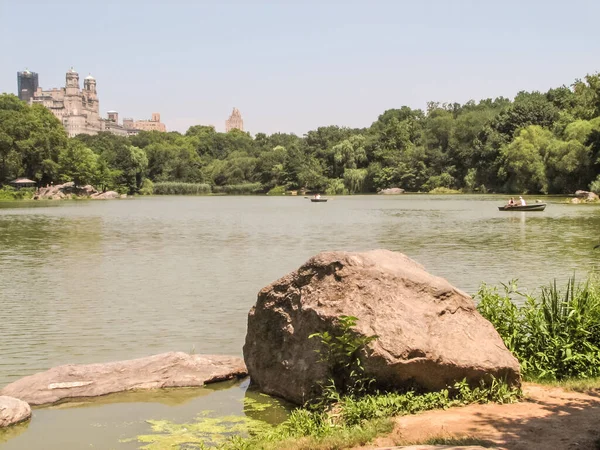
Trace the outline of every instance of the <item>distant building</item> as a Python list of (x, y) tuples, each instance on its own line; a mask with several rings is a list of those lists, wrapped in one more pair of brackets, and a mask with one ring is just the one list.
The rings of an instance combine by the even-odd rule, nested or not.
[(225, 123), (226, 125), (226, 133), (233, 129), (237, 129), (244, 132), (243, 120), (240, 111), (234, 107), (232, 113), (229, 118)]
[(165, 124), (161, 123), (160, 118), (160, 113), (152, 113), (152, 118), (149, 120), (144, 120), (134, 121), (133, 128), (138, 130), (145, 131), (155, 131), (166, 132), (166, 128)]
[(107, 120), (118, 124), (119, 120), (118, 119), (118, 112), (116, 111), (110, 110), (112, 111), (107, 111)]
[[(160, 114), (153, 112), (151, 120), (143, 121), (134, 121), (128, 118), (123, 120), (123, 125), (119, 124), (118, 111), (108, 111), (106, 119), (101, 118), (99, 112), (99, 102), (97, 94), (95, 78), (90, 75), (84, 79), (84, 89), (80, 90), (78, 73), (72, 68), (66, 74), (66, 83), (64, 88), (55, 88), (48, 90), (44, 90), (38, 86), (38, 74), (26, 71), (18, 73), (19, 89), (19, 98), (32, 104), (34, 103), (41, 104), (50, 110), (62, 123), (70, 137), (80, 134), (93, 135), (103, 131), (107, 131), (117, 135), (125, 136), (138, 134), (140, 130), (151, 130), (166, 131), (165, 125), (160, 122)], [(24, 98), (33, 86), (36, 86), (28, 100)]]
[(29, 103), (38, 87), (38, 74), (30, 71), (26, 69), (26, 70), (21, 72), (17, 72), (18, 90), (18, 98), (23, 101)]
[(96, 79), (90, 75), (84, 79), (84, 90), (80, 89), (78, 73), (72, 67), (66, 74), (66, 83), (64, 88), (55, 88), (45, 91), (38, 86), (30, 103), (41, 104), (50, 110), (62, 123), (70, 137), (80, 134), (92, 135), (104, 130), (104, 123), (99, 114), (99, 102), (96, 90)]

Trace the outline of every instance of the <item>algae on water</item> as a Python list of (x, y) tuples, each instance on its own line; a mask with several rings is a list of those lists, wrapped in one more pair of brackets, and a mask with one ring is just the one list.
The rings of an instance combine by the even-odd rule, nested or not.
[[(143, 445), (139, 448), (145, 450), (160, 450), (168, 448), (181, 450), (204, 449), (217, 446), (233, 436), (250, 436), (273, 427), (269, 423), (245, 415), (215, 416), (213, 411), (204, 411), (196, 417), (196, 421), (191, 423), (176, 423), (166, 420), (147, 420), (151, 428), (151, 433), (137, 436), (136, 438), (127, 440), (122, 442), (136, 441)], [(268, 403), (246, 396), (243, 401), (245, 413), (262, 412), (272, 409), (283, 409), (283, 406), (277, 403), (273, 403), (273, 399)]]

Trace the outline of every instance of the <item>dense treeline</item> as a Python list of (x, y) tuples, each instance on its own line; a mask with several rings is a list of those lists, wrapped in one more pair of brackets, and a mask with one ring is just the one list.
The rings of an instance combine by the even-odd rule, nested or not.
[(503, 98), (449, 104), (429, 103), (426, 112), (405, 107), (386, 111), (368, 128), (354, 129), (329, 126), (310, 131), (303, 137), (280, 133), (269, 135), (259, 133), (254, 137), (242, 132), (219, 133), (209, 126), (193, 126), (184, 133), (141, 132), (138, 136), (120, 137), (105, 133), (68, 138), (59, 122), (49, 111), (38, 105), (28, 106), (12, 95), (0, 95), (0, 185), (22, 175), (43, 184), (71, 180), (125, 193), (150, 192), (152, 183), (172, 183), (160, 187), (165, 192), (177, 192), (176, 186), (186, 182), (209, 185), (212, 192), (281, 192), (287, 189), (305, 188), (334, 194), (371, 192), (390, 187), (400, 187), (410, 191), (430, 191), (437, 188), (458, 189), (469, 192), (571, 193), (578, 189), (600, 190), (600, 73), (576, 81), (571, 87), (562, 86), (545, 92), (520, 92), (513, 101)]

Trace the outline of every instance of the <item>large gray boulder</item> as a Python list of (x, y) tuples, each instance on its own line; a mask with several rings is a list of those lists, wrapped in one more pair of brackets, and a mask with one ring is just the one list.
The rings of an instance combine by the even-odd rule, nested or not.
[(328, 372), (327, 364), (318, 362), (317, 350), (321, 345), (318, 339), (309, 339), (310, 334), (327, 331), (336, 335), (339, 331), (339, 317), (343, 315), (354, 316), (359, 319), (354, 331), (360, 336), (379, 336), (364, 350), (363, 361), (367, 375), (372, 376), (381, 388), (398, 388), (415, 384), (429, 390), (438, 390), (465, 378), (473, 385), (492, 376), (505, 379), (514, 386), (520, 383), (519, 365), (492, 325), (478, 313), (472, 299), (443, 279), (427, 273), (423, 267), (403, 254), (382, 250), (376, 250), (363, 253), (327, 252), (316, 255), (298, 269), (261, 290), (256, 304), (249, 313), (244, 357), (252, 382), (262, 391), (300, 404), (314, 396)]
[(0, 394), (15, 397), (25, 401), (32, 405), (52, 404), (65, 399), (99, 396), (123, 391), (147, 389), (182, 387), (198, 387), (209, 383), (247, 376), (247, 372), (243, 360), (238, 357), (218, 355), (192, 355), (181, 352), (171, 352), (132, 360), (86, 365), (64, 365), (17, 380), (0, 390)]
[(31, 416), (31, 408), (27, 403), (19, 399), (8, 396), (0, 396), (0, 428), (6, 427), (28, 420)]

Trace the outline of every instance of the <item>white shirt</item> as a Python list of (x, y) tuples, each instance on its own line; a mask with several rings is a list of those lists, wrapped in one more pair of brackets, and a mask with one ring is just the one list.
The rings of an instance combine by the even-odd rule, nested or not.
[(526, 206), (526, 203), (524, 199), (522, 197), (520, 200), (521, 206)]

